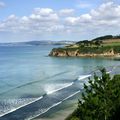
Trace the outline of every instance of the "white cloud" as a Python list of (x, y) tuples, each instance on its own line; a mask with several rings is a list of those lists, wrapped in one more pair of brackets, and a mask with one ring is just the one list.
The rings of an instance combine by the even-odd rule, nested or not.
[(101, 5), (96, 9), (91, 10), (89, 13), (80, 15), (81, 16), (75, 17), (68, 17), (65, 19), (67, 24), (72, 25), (74, 25), (72, 26), (77, 28), (75, 29), (81, 29), (86, 30), (84, 29), (89, 30), (87, 29), (91, 30), (90, 29), (92, 30), (97, 28), (102, 29), (100, 28), (106, 29), (110, 29), (111, 26), (111, 31), (115, 28), (113, 27), (118, 27), (116, 28), (120, 27), (120, 5), (117, 5), (112, 2), (108, 2), (106, 3), (105, 3)]
[(56, 21), (60, 18), (58, 16), (52, 9), (48, 8), (35, 8), (33, 12), (30, 16), (31, 19), (37, 20), (41, 20), (42, 22), (42, 20), (45, 21)]
[(93, 5), (89, 3), (79, 3), (81, 4), (77, 4), (76, 7), (79, 8), (83, 8), (81, 9), (88, 8), (89, 8)]
[(1, 1), (0, 2), (0, 8), (5, 7), (5, 3)]
[(46, 16), (55, 12), (50, 8), (35, 8), (33, 14), (36, 14), (45, 16), (46, 14)]
[(75, 25), (79, 22), (79, 17), (69, 17), (65, 18), (65, 20), (66, 24)]
[(79, 19), (83, 21), (91, 21), (92, 20), (92, 16), (89, 14), (85, 14), (81, 15)]
[(10, 14), (12, 15), (8, 16), (7, 20), (14, 20), (18, 18), (13, 14)]
[[(13, 33), (18, 33), (22, 34), (23, 33), (29, 36), (36, 36), (36, 34), (40, 36), (45, 36), (49, 34), (55, 36), (56, 36), (59, 34), (61, 34), (61, 36), (67, 36), (68, 34), (73, 36), (74, 33), (81, 37), (82, 34), (86, 35), (87, 34), (92, 34), (96, 35), (99, 33), (105, 34), (106, 33), (111, 32), (110, 34), (112, 34), (112, 32), (118, 31), (120, 31), (120, 5), (116, 4), (112, 2), (106, 2), (108, 3), (104, 3), (97, 8), (95, 9), (89, 10), (91, 11), (85, 14), (84, 14), (71, 16), (71, 12), (72, 13), (76, 10), (72, 9), (64, 9), (57, 11), (54, 10), (50, 8), (35, 8), (31, 14), (27, 16), (25, 16), (19, 17), (13, 14), (9, 16), (5, 19), (1, 21), (0, 22), (0, 32), (8, 32), (12, 34)], [(64, 17), (62, 16), (61, 15), (61, 14), (65, 16)]]
[[(66, 24), (73, 25), (77, 26), (79, 30), (79, 26), (81, 25), (85, 25), (90, 24), (92, 21), (92, 16), (88, 14), (84, 14), (78, 17), (68, 17), (65, 19), (66, 23)], [(86, 23), (87, 23), (88, 24), (86, 24)]]
[(63, 16), (70, 15), (74, 13), (76, 11), (73, 9), (63, 9), (59, 11), (59, 14)]
[(31, 15), (27, 16), (18, 17), (14, 15), (13, 14), (7, 17), (8, 18), (0, 22), (0, 31), (4, 31), (9, 32), (7, 31), (16, 32), (23, 32), (23, 31), (27, 33), (42, 33), (40, 34), (44, 33), (44, 34), (48, 32), (53, 32), (57, 30), (57, 29), (60, 30), (63, 28), (63, 24), (62, 26), (59, 22), (59, 17), (56, 12), (51, 9), (47, 8), (35, 8), (32, 13)]
[(104, 20), (102, 19), (106, 20), (109, 20), (110, 22), (111, 19), (115, 19), (120, 17), (120, 5), (116, 5), (112, 2), (108, 2), (108, 3), (103, 4), (96, 10), (91, 10), (91, 13), (90, 11), (91, 16), (93, 16), (95, 18), (101, 20), (99, 19)]

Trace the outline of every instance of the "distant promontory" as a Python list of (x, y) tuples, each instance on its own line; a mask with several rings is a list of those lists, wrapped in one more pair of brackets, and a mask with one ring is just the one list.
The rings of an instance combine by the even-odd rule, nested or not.
[(104, 36), (103, 36), (90, 40), (85, 40), (77, 42), (71, 45), (69, 45), (59, 48), (53, 48), (51, 52), (50, 51), (49, 56), (62, 57), (119, 57), (120, 55), (120, 35), (116, 36), (108, 35)]

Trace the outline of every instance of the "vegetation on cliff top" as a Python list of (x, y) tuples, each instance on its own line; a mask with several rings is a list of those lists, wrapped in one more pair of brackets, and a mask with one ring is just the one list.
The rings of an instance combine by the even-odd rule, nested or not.
[(82, 99), (78, 101), (78, 105), (77, 109), (65, 120), (119, 120), (120, 118), (119, 116), (120, 112), (120, 75), (115, 75), (115, 76), (111, 78), (109, 74), (107, 73), (105, 69), (102, 69), (101, 72), (102, 73), (101, 77), (99, 77), (96, 75), (94, 75), (94, 80), (89, 80), (89, 85), (84, 84), (84, 91), (82, 94)]
[[(103, 54), (109, 52), (109, 54), (112, 50), (114, 53), (115, 54), (120, 53), (120, 36), (116, 36), (108, 35), (106, 36), (104, 36), (96, 38), (90, 41), (88, 40), (81, 41), (77, 42), (74, 44), (70, 45), (60, 48), (56, 48), (52, 49), (51, 53), (50, 54), (52, 56), (58, 55), (59, 57), (59, 53), (66, 52), (70, 51), (69, 52), (73, 51), (71, 52), (77, 51), (81, 54)], [(52, 53), (55, 52), (57, 52), (57, 54), (53, 55)]]
[(110, 51), (114, 50), (114, 53), (119, 53), (120, 51), (120, 45), (116, 46), (111, 46), (97, 47), (98, 46), (94, 47), (89, 47), (91, 46), (85, 47), (81, 47), (73, 48), (75, 47), (71, 48), (73, 47), (69, 48), (65, 48), (67, 47), (61, 48), (54, 48), (53, 51), (59, 51), (57, 52), (68, 51), (74, 51), (78, 50), (81, 54), (95, 54), (93, 53), (98, 54), (99, 54)]

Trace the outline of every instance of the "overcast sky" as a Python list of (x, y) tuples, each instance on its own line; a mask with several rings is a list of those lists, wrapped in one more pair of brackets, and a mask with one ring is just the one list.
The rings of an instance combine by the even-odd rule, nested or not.
[(95, 37), (98, 36), (109, 34), (116, 34), (114, 35), (120, 34), (120, 0), (0, 0), (0, 42), (28, 41), (33, 40), (77, 40), (90, 39)]

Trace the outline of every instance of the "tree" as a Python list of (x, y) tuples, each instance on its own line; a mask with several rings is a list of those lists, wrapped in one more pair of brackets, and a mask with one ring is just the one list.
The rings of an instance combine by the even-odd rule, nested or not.
[(95, 41), (95, 44), (98, 48), (102, 43), (102, 41), (98, 40), (99, 41)]
[(114, 36), (110, 35), (106, 35), (104, 36), (98, 37), (94, 39), (93, 40), (93, 41), (100, 40), (112, 39)]
[[(116, 75), (112, 78), (111, 79), (110, 74), (108, 74), (104, 68), (100, 70), (101, 72), (101, 76), (96, 76), (98, 75), (94, 74), (94, 78), (92, 81), (90, 78), (89, 83), (89, 85), (84, 84), (84, 92), (82, 94), (82, 100), (81, 98), (78, 102), (78, 107), (74, 112), (72, 116), (72, 117), (74, 116), (78, 118), (80, 120), (119, 120), (120, 108), (120, 75)], [(71, 120), (70, 118), (69, 120)]]

